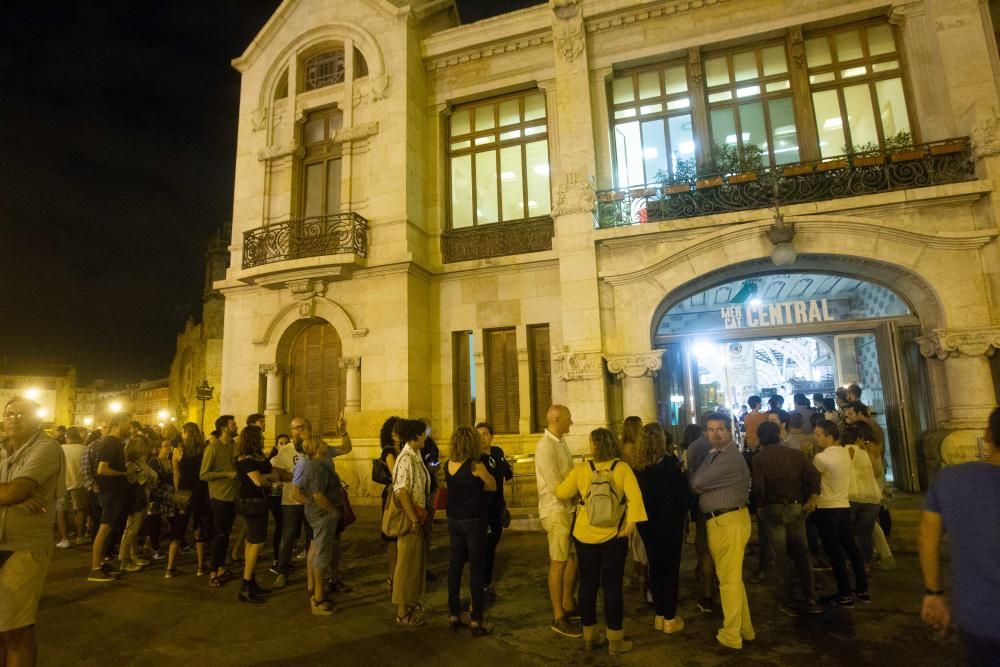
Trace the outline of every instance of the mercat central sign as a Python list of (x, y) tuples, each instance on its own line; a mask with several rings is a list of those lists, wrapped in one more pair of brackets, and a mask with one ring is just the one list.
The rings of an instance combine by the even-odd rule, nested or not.
[(735, 305), (719, 309), (725, 329), (753, 328), (807, 324), (834, 320), (829, 311), (826, 298), (821, 300), (791, 301), (769, 304), (747, 305), (743, 306)]

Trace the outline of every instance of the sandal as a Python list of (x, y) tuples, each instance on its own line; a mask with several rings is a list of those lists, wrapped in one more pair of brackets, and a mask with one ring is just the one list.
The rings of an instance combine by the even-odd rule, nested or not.
[(221, 584), (231, 580), (235, 578), (234, 574), (230, 569), (225, 569), (222, 573), (217, 576)]
[(397, 616), (395, 618), (395, 624), (402, 627), (409, 627), (413, 628), (425, 625), (425, 621), (420, 617), (415, 615), (414, 611), (409, 606), (407, 612), (403, 617)]
[(215, 588), (221, 588), (222, 582), (220, 578), (217, 573), (212, 573), (209, 577), (209, 586)]
[(311, 597), (310, 596), (311, 610), (314, 615), (333, 615), (337, 611), (333, 604), (328, 600), (325, 599), (318, 601)]

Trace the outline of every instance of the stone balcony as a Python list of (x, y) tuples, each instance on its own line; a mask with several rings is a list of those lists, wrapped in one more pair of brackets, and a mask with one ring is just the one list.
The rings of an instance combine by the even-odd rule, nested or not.
[(699, 175), (693, 182), (648, 184), (643, 186), (597, 192), (596, 222), (597, 228), (607, 228), (796, 204), (975, 180), (975, 174), (969, 138), (959, 138), (909, 147), (898, 151), (885, 151), (836, 157), (818, 161), (789, 164), (762, 170), (727, 175), (713, 174)]
[(243, 235), (241, 280), (253, 283), (265, 283), (273, 279), (275, 275), (305, 270), (312, 277), (320, 277), (316, 271), (330, 273), (330, 277), (346, 277), (355, 266), (363, 266), (368, 254), (368, 221), (357, 213), (344, 212), (336, 214), (285, 220), (245, 231)]

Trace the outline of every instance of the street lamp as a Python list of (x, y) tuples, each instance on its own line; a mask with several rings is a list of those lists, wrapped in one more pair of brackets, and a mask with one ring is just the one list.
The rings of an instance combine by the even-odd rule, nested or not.
[(122, 403), (116, 400), (109, 403), (109, 410), (114, 414), (120, 413), (122, 410)]
[(158, 417), (160, 422), (165, 422), (168, 418), (169, 414), (167, 410), (163, 409), (158, 412)]
[(24, 391), (24, 397), (28, 399), (33, 401), (37, 401), (40, 396), (40, 390), (36, 388), (29, 388)]
[(207, 401), (212, 400), (214, 391), (214, 387), (209, 385), (206, 378), (204, 378), (201, 384), (195, 388), (196, 394), (196, 399), (200, 401), (202, 405), (201, 414), (201, 430), (204, 434), (204, 427), (205, 405)]
[(83, 418), (83, 425), (87, 427), (89, 427), (93, 425), (93, 418), (89, 416)]

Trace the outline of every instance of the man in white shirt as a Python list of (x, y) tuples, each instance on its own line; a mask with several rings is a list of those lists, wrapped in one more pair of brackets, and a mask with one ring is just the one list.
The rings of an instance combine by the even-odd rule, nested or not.
[(558, 634), (574, 638), (582, 637), (582, 631), (568, 621), (576, 612), (573, 595), (577, 568), (576, 559), (571, 547), (571, 526), (575, 508), (572, 503), (558, 499), (555, 494), (556, 488), (572, 469), (572, 457), (564, 438), (573, 422), (568, 408), (561, 405), (552, 405), (546, 415), (548, 425), (543, 436), (536, 446), (535, 461), (540, 521), (547, 534), (550, 560), (548, 586), (553, 612), (552, 630)]
[[(854, 537), (849, 498), (852, 462), (849, 452), (838, 443), (840, 432), (836, 424), (828, 420), (821, 420), (817, 424), (813, 434), (820, 451), (812, 461), (821, 474), (821, 493), (816, 503), (816, 512), (822, 544), (827, 554), (837, 582), (837, 593), (819, 599), (835, 606), (847, 608), (853, 607), (856, 600), (865, 603), (870, 603), (864, 562)], [(844, 553), (850, 559), (855, 579), (855, 589), (851, 589)]]

